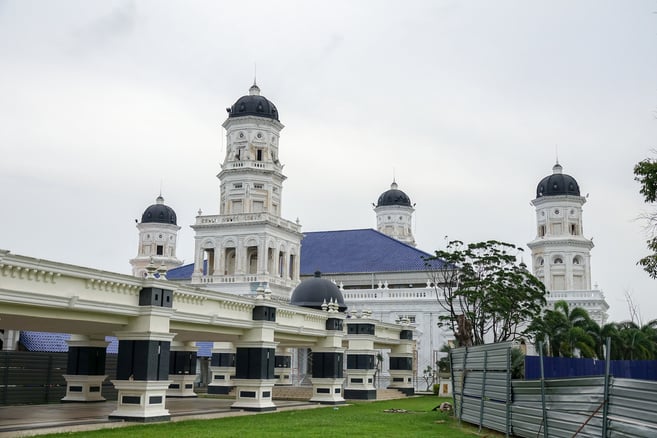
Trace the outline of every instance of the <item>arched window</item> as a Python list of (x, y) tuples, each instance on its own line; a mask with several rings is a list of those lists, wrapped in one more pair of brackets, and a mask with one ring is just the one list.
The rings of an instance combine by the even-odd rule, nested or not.
[(573, 259), (573, 264), (578, 265), (582, 264), (581, 263), (581, 258), (579, 256), (575, 256)]
[(553, 263), (556, 264), (563, 264), (563, 259), (559, 256), (558, 256), (554, 258)]

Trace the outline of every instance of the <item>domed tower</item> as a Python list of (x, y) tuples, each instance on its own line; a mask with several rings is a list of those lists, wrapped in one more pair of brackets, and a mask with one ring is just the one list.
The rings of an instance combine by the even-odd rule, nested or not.
[(282, 174), (283, 166), (279, 159), (279, 135), (284, 126), (280, 123), (278, 110), (272, 102), (260, 94), (260, 88), (254, 83), (249, 90), (249, 94), (241, 97), (227, 110), (228, 117), (222, 126), (226, 129), (226, 154), (219, 173), (220, 187), (219, 215), (207, 216), (199, 215), (193, 228), (196, 233), (195, 266), (192, 283), (218, 284), (224, 290), (236, 293), (254, 293), (260, 283), (267, 283), (274, 294), (288, 297), (291, 290), (299, 282), (300, 224), (281, 219), (282, 185), (286, 177)]
[(226, 130), (226, 156), (218, 177), (221, 182), (220, 214), (258, 213), (267, 212), (276, 216), (281, 216), (282, 183), (286, 178), (282, 173), (283, 166), (278, 159), (278, 148), (280, 132), (284, 126), (280, 123), (277, 109), (273, 103), (260, 94), (260, 88), (254, 83), (249, 90), (249, 94), (240, 98), (227, 110), (228, 118), (223, 125)]
[(148, 207), (143, 214), (141, 220), (137, 225), (139, 232), (139, 244), (137, 257), (130, 260), (133, 270), (133, 276), (142, 277), (146, 274), (145, 267), (152, 262), (158, 267), (162, 265), (169, 269), (182, 265), (182, 261), (176, 259), (177, 232), (181, 229), (178, 225), (175, 211), (170, 207), (164, 204), (164, 199), (161, 195), (156, 198), (156, 202)]
[(591, 257), (590, 252), (594, 245), (592, 241), (583, 236), (582, 207), (587, 198), (581, 196), (579, 185), (573, 177), (564, 173), (561, 165), (557, 162), (553, 167), (553, 173), (542, 179), (538, 184), (536, 191), (536, 197), (531, 203), (536, 209), (536, 238), (527, 245), (531, 248), (534, 275), (540, 279), (550, 293), (548, 301), (552, 303), (559, 300), (568, 301), (571, 306), (585, 307), (600, 324), (606, 321), (608, 306), (601, 291), (591, 289)]
[(412, 231), (412, 217), (414, 209), (410, 199), (407, 194), (398, 189), (397, 183), (393, 180), (389, 190), (385, 191), (379, 196), (377, 204), (374, 208), (377, 218), (377, 230), (387, 235), (414, 247), (416, 246)]

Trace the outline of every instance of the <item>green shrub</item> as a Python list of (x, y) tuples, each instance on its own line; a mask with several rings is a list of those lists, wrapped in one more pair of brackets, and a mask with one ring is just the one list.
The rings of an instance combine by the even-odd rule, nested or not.
[(433, 394), (438, 395), (440, 392), (440, 384), (434, 384), (432, 388), (433, 392)]

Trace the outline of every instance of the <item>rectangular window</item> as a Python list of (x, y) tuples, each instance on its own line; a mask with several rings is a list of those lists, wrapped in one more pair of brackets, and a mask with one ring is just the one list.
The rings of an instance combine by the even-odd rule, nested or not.
[(163, 245), (157, 245), (156, 250), (156, 254), (159, 255), (163, 255), (164, 251), (163, 253)]
[(557, 290), (565, 290), (565, 276), (563, 275), (553, 275), (552, 280), (552, 289)]
[(257, 149), (256, 152), (256, 160), (258, 161), (262, 161), (263, 159), (263, 150), (261, 149)]
[(239, 214), (243, 212), (243, 205), (241, 200), (234, 200), (232, 203), (232, 213), (235, 214)]
[(254, 189), (263, 189), (264, 187), (264, 185), (259, 183), (254, 183)]
[(237, 189), (242, 188), (242, 183), (237, 183), (233, 184), (233, 187)]

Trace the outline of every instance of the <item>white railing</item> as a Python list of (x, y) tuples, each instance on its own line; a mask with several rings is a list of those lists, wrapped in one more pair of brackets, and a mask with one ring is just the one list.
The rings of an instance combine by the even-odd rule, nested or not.
[(402, 299), (407, 299), (432, 301), (436, 301), (436, 295), (433, 288), (420, 288), (416, 289), (350, 289), (342, 291), (343, 296), (346, 301), (366, 300), (389, 301), (394, 301)]
[(233, 275), (229, 276), (225, 275), (202, 275), (198, 278), (198, 282), (205, 284), (220, 283), (253, 283), (255, 282), (273, 284), (288, 287), (292, 287), (296, 286), (296, 282), (294, 282), (290, 279), (288, 279), (270, 275), (263, 275), (246, 274), (242, 275)]
[(253, 160), (246, 160), (242, 161), (237, 161), (228, 163), (223, 166), (223, 168), (235, 169), (238, 168), (252, 168), (270, 170), (276, 170), (274, 164), (270, 162), (259, 161)]
[(196, 216), (196, 225), (213, 225), (235, 223), (237, 224), (242, 223), (265, 222), (300, 233), (301, 225), (294, 222), (283, 219), (281, 217), (273, 215), (267, 212), (261, 212), (257, 213), (244, 213), (224, 215), (214, 215)]

